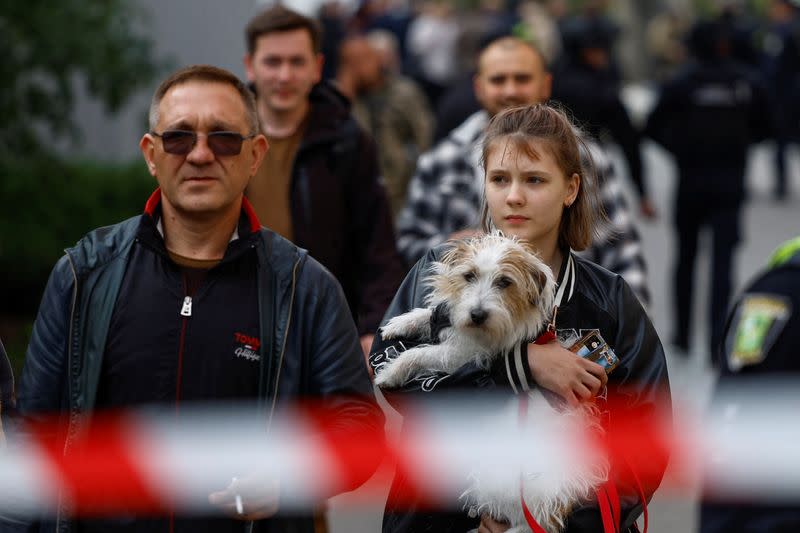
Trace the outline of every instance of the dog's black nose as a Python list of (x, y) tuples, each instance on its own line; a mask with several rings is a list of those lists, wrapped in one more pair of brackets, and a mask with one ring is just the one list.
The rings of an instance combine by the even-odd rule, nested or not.
[(479, 325), (483, 324), (486, 320), (488, 316), (488, 312), (483, 309), (473, 309), (470, 314), (471, 320), (475, 325)]

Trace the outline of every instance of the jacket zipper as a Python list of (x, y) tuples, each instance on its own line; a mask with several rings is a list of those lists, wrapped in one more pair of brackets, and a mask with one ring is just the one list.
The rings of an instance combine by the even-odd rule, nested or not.
[[(185, 341), (186, 332), (188, 324), (188, 320), (192, 315), (192, 296), (188, 295), (189, 287), (185, 275), (183, 277), (184, 291), (186, 294), (182, 303), (180, 311), (181, 321), (181, 329), (178, 354), (178, 363), (176, 379), (175, 412), (177, 417), (179, 411), (181, 392), (181, 387)], [(169, 519), (169, 532), (173, 533), (175, 524), (175, 514), (173, 510), (170, 510)]]
[[(188, 318), (192, 316), (193, 298), (187, 294), (182, 303), (180, 313), (182, 323), (179, 350), (179, 355), (176, 394), (176, 414), (180, 397), (180, 383), (182, 375), (182, 366), (185, 334), (188, 323)], [(71, 258), (67, 252), (67, 258), (74, 281), (72, 302), (69, 321), (70, 327), (68, 342), (69, 352), (68, 363), (72, 362), (74, 351), (72, 344), (74, 337), (74, 331), (77, 326), (75, 322), (75, 314), (77, 305), (78, 279), (74, 264)], [(75, 407), (71, 409), (63, 453), (66, 454), (71, 442), (77, 421), (78, 411)], [(291, 314), (295, 295), (296, 275), (300, 260), (298, 259), (293, 268), (292, 281), (292, 288), (286, 327), (287, 333), (291, 322)], [(269, 427), (277, 398), (277, 387), (288, 334), (284, 338), (279, 358), (278, 373), (276, 380), (276, 389), (268, 423)], [(55, 522), (55, 529), (56, 533), (60, 530), (64, 508), (62, 497), (59, 496), (58, 510)], [(170, 511), (169, 533), (174, 532), (174, 512)], [(253, 531), (254, 521), (245, 524), (245, 530), (249, 532)], [(71, 399), (72, 379), (68, 383), (68, 394)], [(184, 292), (188, 292), (188, 285), (184, 276)]]
[(192, 312), (192, 297), (187, 295), (184, 299), (180, 313), (183, 317), (190, 317)]
[(176, 406), (176, 415), (178, 415), (181, 396), (181, 391), (183, 364), (186, 334), (189, 319), (192, 315), (193, 305), (193, 295), (198, 290), (196, 286), (193, 290), (190, 286), (189, 281), (185, 273), (182, 276), (184, 292), (184, 296), (179, 314), (181, 318), (181, 331), (179, 340), (178, 363), (176, 378), (176, 394), (175, 398)]
[[(188, 324), (188, 320), (192, 315), (192, 296), (186, 295), (183, 301), (180, 312), (181, 320), (181, 329), (178, 354), (178, 363), (176, 379), (176, 387), (175, 402), (176, 416), (179, 412), (180, 401), (181, 395), (181, 388), (184, 350), (185, 344), (186, 332)], [(188, 285), (184, 277), (184, 283), (185, 291), (188, 291)]]

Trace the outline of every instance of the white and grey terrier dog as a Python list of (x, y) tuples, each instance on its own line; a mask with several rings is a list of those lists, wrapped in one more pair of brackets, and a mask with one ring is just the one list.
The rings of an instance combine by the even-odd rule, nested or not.
[[(470, 361), (488, 368), (495, 357), (511, 350), (518, 344), (539, 334), (547, 324), (554, 307), (555, 284), (552, 271), (525, 242), (494, 233), (459, 242), (432, 265), (431, 274), (426, 280), (432, 289), (425, 299), (427, 307), (415, 309), (391, 319), (380, 330), (383, 339), (410, 338), (428, 340), (432, 343), (411, 347), (377, 369), (375, 383), (382, 388), (397, 388), (416, 375), (432, 371), (452, 372)], [(548, 531), (554, 533), (562, 530), (567, 516), (576, 502), (590, 498), (593, 490), (606, 480), (608, 468), (604, 461), (579, 447), (563, 447), (552, 460), (538, 461), (532, 471), (526, 465), (522, 471), (510, 472), (510, 478), (480, 467), (480, 459), (470, 476), (471, 484), (461, 497), (471, 514), (485, 514), (510, 523), (515, 531), (529, 531), (520, 498), (522, 488), (526, 504), (538, 523)], [(595, 410), (590, 404), (572, 409), (562, 404), (553, 405), (538, 390), (528, 394), (527, 415), (520, 423), (536, 425), (536, 432), (582, 435), (585, 430), (598, 428)], [(445, 314), (449, 325), (438, 332), (438, 338), (432, 338), (431, 318), (436, 309)], [(515, 400), (499, 417), (517, 417), (519, 405)]]
[[(415, 372), (432, 370), (451, 372), (471, 361), (488, 367), (495, 356), (538, 334), (545, 325), (553, 308), (555, 282), (550, 269), (524, 242), (495, 233), (459, 242), (431, 266), (431, 274), (426, 280), (432, 289), (425, 299), (427, 307), (414, 309), (391, 319), (379, 329), (383, 339), (407, 338), (428, 339), (439, 344), (420, 345), (405, 351), (398, 357), (386, 363), (376, 376), (376, 384), (383, 388), (392, 388), (405, 383)], [(441, 330), (437, 339), (431, 339), (431, 317), (436, 308), (444, 309), (450, 326)]]

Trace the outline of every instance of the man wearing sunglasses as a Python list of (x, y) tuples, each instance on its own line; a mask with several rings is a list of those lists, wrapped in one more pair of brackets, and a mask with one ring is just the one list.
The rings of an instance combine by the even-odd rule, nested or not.
[[(253, 94), (234, 74), (211, 66), (191, 66), (173, 74), (155, 91), (150, 110), (150, 127), (139, 143), (148, 169), (159, 183), (141, 216), (89, 233), (57, 263), (48, 283), (34, 327), (19, 387), (19, 412), (32, 419), (47, 413), (70, 413), (68, 435), (78, 430), (82, 415), (98, 410), (160, 405), (173, 416), (180, 416), (190, 405), (217, 400), (259, 406), (268, 414), (285, 402), (301, 398), (317, 400), (336, 409), (335, 426), (348, 433), (382, 431), (382, 416), (375, 402), (355, 326), (338, 283), (317, 261), (288, 241), (262, 226), (243, 193), (269, 147), (260, 130)], [(219, 509), (218, 517), (184, 517), (71, 520), (62, 513), (47, 530), (93, 532), (183, 531), (218, 532), (313, 531), (312, 516), (271, 517), (280, 505), (275, 492), (248, 497), (234, 481), (208, 497)], [(365, 476), (369, 477), (370, 458), (366, 457)], [(70, 454), (69, 441), (62, 448)]]
[(256, 95), (260, 121), (271, 147), (264, 163), (249, 184), (246, 193), (264, 224), (305, 249), (331, 271), (341, 284), (358, 328), (365, 354), (371, 345), (372, 338), (404, 275), (403, 262), (396, 248), (390, 208), (384, 186), (379, 182), (380, 172), (374, 143), (359, 127), (350, 112), (350, 103), (330, 84), (321, 80), (323, 58), (320, 52), (320, 33), (316, 22), (278, 4), (252, 18), (246, 29), (247, 53), (244, 58), (245, 69)]

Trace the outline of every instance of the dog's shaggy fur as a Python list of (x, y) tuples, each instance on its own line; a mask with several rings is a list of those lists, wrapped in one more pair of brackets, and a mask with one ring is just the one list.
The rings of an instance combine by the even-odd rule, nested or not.
[(393, 318), (380, 330), (383, 339), (406, 337), (430, 339), (431, 335), (430, 320), (434, 309), (443, 303), (450, 325), (439, 333), (438, 344), (422, 345), (410, 349), (385, 365), (376, 376), (376, 383), (383, 388), (395, 387), (404, 383), (416, 372), (427, 370), (451, 372), (471, 361), (488, 367), (492, 357), (510, 349), (523, 340), (535, 336), (545, 325), (553, 306), (555, 285), (551, 270), (521, 241), (494, 233), (481, 237), (459, 242), (432, 266), (432, 275), (426, 280), (433, 289), (426, 299), (427, 308), (419, 308)]
[[(404, 351), (377, 371), (375, 383), (384, 389), (401, 385), (417, 374), (433, 371), (451, 372), (471, 361), (488, 368), (493, 358), (541, 332), (549, 319), (554, 303), (555, 284), (551, 270), (524, 242), (494, 233), (459, 242), (432, 266), (432, 273), (426, 281), (433, 288), (425, 301), (427, 307), (415, 309), (391, 319), (380, 331), (383, 339), (404, 338), (428, 339), (439, 344), (423, 344)], [(511, 523), (515, 531), (529, 531), (520, 503), (520, 482), (528, 506), (537, 521), (549, 532), (562, 531), (566, 517), (575, 503), (591, 496), (593, 490), (607, 478), (607, 466), (604, 461), (581, 451), (538, 463), (535, 471), (514, 472), (510, 478), (483, 471), (476, 463), (471, 485), (461, 498), (472, 513), (485, 514)], [(539, 391), (528, 396), (528, 423), (534, 423), (539, 434), (582, 435), (588, 428), (597, 427), (592, 407), (569, 408), (552, 406)], [(431, 318), (436, 308), (444, 309), (450, 324), (438, 333), (438, 339), (431, 339)], [(518, 404), (515, 400), (509, 412), (499, 416), (516, 416)]]
[[(510, 533), (530, 532), (521, 504), (520, 487), (527, 506), (539, 525), (549, 533), (558, 533), (564, 530), (567, 518), (576, 503), (589, 500), (594, 496), (594, 492), (608, 477), (608, 461), (594, 445), (590, 432), (601, 432), (597, 410), (592, 404), (583, 404), (578, 407), (554, 406), (538, 390), (511, 403), (497, 416), (504, 417), (507, 427), (515, 427), (536, 442), (537, 457), (525, 457), (516, 471), (499, 470), (490, 463), (484, 465), (479, 459), (470, 475), (470, 484), (461, 497), (471, 516), (489, 515), (495, 519), (511, 523)], [(527, 402), (527, 413), (524, 419), (519, 418), (519, 402)]]

